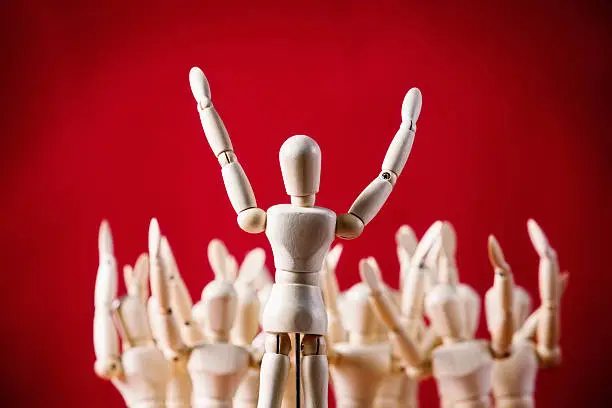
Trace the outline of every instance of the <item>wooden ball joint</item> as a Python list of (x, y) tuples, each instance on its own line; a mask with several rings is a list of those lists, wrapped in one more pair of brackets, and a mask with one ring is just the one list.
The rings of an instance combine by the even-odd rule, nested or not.
[(346, 239), (356, 238), (379, 211), (387, 199), (408, 158), (414, 138), (417, 120), (421, 109), (421, 93), (415, 87), (407, 93), (402, 106), (402, 122), (384, 158), (381, 172), (357, 198), (347, 213), (338, 216), (330, 209), (314, 206), (319, 187), (321, 164), (321, 152), (318, 145), (312, 138), (302, 135), (292, 136), (284, 142), (280, 150), (279, 157), (285, 189), (290, 198), (290, 204), (277, 204), (265, 211), (258, 207), (249, 181), (238, 160), (226, 129), (212, 103), (209, 83), (200, 68), (192, 68), (189, 75), (190, 84), (205, 135), (209, 144), (221, 166), (222, 177), (231, 203), (237, 214), (239, 226), (248, 233), (266, 233), (272, 249), (276, 270), (275, 281), (263, 313), (263, 329), (269, 337), (262, 363), (258, 407), (280, 407), (289, 368), (290, 333), (302, 333), (304, 337), (301, 345), (296, 345), (297, 349), (303, 348), (304, 356), (301, 360), (303, 385), (307, 407), (327, 407), (328, 360), (321, 345), (327, 332), (327, 315), (319, 286), (319, 272), (334, 236)]

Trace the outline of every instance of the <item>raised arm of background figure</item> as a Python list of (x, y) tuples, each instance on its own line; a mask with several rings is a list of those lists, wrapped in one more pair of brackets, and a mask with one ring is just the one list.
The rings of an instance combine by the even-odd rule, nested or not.
[(536, 251), (540, 257), (539, 276), (539, 286), (541, 302), (541, 306), (538, 313), (537, 336), (537, 351), (540, 361), (544, 366), (555, 365), (559, 364), (561, 359), (561, 352), (559, 347), (560, 327), (558, 308), (561, 284), (560, 286), (559, 268), (556, 252), (550, 245), (547, 238), (542, 230), (534, 220), (530, 219), (527, 224), (529, 235)]
[(413, 338), (417, 338), (418, 333), (423, 316), (423, 310), (425, 295), (425, 275), (429, 272), (425, 263), (425, 258), (440, 236), (443, 224), (442, 221), (436, 221), (427, 230), (418, 244), (413, 256), (410, 261), (407, 274), (402, 289), (401, 318), (403, 326)]
[(360, 260), (360, 273), (362, 281), (367, 284), (370, 290), (370, 301), (377, 315), (389, 331), (390, 340), (394, 343), (400, 356), (405, 363), (412, 368), (418, 368), (421, 364), (423, 360), (418, 346), (403, 328), (395, 311), (392, 302), (385, 290), (382, 289), (382, 282), (381, 275), (376, 262), (373, 258), (369, 258)]
[(102, 378), (109, 379), (124, 375), (120, 357), (119, 338), (112, 317), (112, 302), (117, 298), (117, 267), (114, 255), (112, 238), (108, 223), (103, 220), (99, 232), (99, 264), (95, 287), (95, 307), (93, 328), (94, 332), (93, 340), (96, 359), (94, 367), (96, 374)]
[(346, 332), (343, 326), (337, 302), (340, 293), (336, 273), (336, 267), (343, 249), (342, 244), (336, 244), (326, 255), (321, 273), (321, 288), (324, 300), (328, 318), (328, 331), (327, 338), (330, 344), (346, 341), (347, 339)]
[(402, 122), (386, 153), (379, 176), (375, 179), (364, 189), (351, 206), (348, 213), (340, 215), (337, 220), (336, 235), (341, 238), (352, 239), (360, 235), (367, 224), (374, 218), (388, 198), (407, 160), (411, 150), (416, 130), (416, 124), (422, 107), (422, 97), (419, 89), (413, 88), (408, 91), (404, 99), (401, 112)]
[(259, 233), (265, 231), (266, 215), (264, 210), (258, 208), (251, 185), (234, 152), (229, 135), (221, 119), (212, 104), (209, 84), (201, 68), (193, 67), (188, 75), (192, 92), (197, 102), (197, 107), (204, 132), (210, 146), (222, 169), (222, 175), (227, 193), (234, 209), (238, 215), (237, 220), (240, 227), (248, 233)]
[(513, 302), (514, 284), (511, 269), (505, 259), (499, 243), (493, 235), (489, 235), (488, 246), (489, 257), (491, 264), (494, 268), (494, 282), (493, 286), (486, 294), (485, 300), (486, 306), (488, 328), (491, 336), (491, 348), (495, 357), (500, 358), (508, 356), (510, 352), (514, 330), (513, 307)]
[(402, 225), (398, 229), (395, 235), (396, 247), (396, 251), (400, 267), (399, 286), (400, 292), (402, 291), (409, 271), (411, 260), (415, 253), (418, 241), (414, 232), (410, 226), (406, 225)]
[[(514, 334), (513, 339), (513, 343), (518, 343), (524, 341), (534, 341), (535, 339), (539, 321), (538, 317), (542, 307), (541, 305), (540, 307), (530, 314), (525, 320), (520, 327)], [(566, 271), (560, 275), (559, 282), (559, 303), (568, 285), (569, 273)]]

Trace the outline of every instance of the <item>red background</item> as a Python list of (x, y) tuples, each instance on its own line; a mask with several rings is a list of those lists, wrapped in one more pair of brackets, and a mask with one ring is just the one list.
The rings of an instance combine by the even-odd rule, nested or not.
[[(278, 148), (286, 137), (301, 132), (316, 138), (323, 151), (323, 172), (318, 204), (345, 212), (358, 193), (377, 174), (387, 146), (399, 124), (402, 97), (408, 88), (418, 85), (425, 98), (412, 155), (387, 205), (358, 240), (346, 243), (338, 273), (343, 290), (358, 281), (357, 262), (361, 256), (376, 255), (389, 282), (396, 285), (398, 272), (393, 235), (399, 224), (408, 223), (420, 234), (436, 218), (453, 221), (459, 236), (458, 262), (462, 278), (483, 294), (492, 281), (486, 253), (486, 236), (495, 232), (515, 273), (516, 281), (528, 289), (537, 304), (537, 257), (529, 242), (524, 224), (529, 216), (537, 219), (558, 251), (562, 268), (571, 271), (570, 286), (562, 303), (564, 366), (538, 376), (537, 401), (540, 406), (604, 406), (602, 387), (609, 385), (611, 277), (605, 253), (610, 243), (611, 148), (609, 127), (612, 61), (611, 12), (604, 3), (506, 6), (383, 3), (368, 6), (349, 3), (271, 6), (225, 5), (220, 2), (123, 5), (121, 1), (92, 6), (66, 1), (52, 5), (27, 2), (2, 5), (2, 119), (0, 224), (3, 274), (1, 355), (5, 372), (1, 406), (121, 407), (121, 399), (112, 386), (94, 376), (92, 338), (93, 288), (97, 264), (97, 228), (102, 217), (111, 220), (119, 263), (132, 263), (145, 248), (148, 218), (157, 216), (176, 253), (182, 272), (194, 298), (212, 277), (206, 258), (206, 245), (212, 237), (220, 237), (239, 258), (254, 245), (269, 248), (264, 236), (250, 236), (240, 231), (222, 185), (219, 167), (203, 137), (187, 79), (190, 66), (201, 65), (211, 82), (214, 102), (225, 122), (262, 207), (286, 201), (277, 160)], [(435, 385), (430, 380), (422, 386), (422, 407), (436, 404)], [(480, 334), (487, 337), (483, 319)]]

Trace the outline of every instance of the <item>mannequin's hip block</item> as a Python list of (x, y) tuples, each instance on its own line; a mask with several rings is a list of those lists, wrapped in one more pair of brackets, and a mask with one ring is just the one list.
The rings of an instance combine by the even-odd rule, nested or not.
[(323, 335), (327, 334), (327, 316), (320, 287), (316, 286), (300, 284), (290, 284), (281, 283), (273, 285), (268, 302), (265, 307), (263, 317), (263, 330), (267, 332), (278, 333), (303, 333), (308, 334)]

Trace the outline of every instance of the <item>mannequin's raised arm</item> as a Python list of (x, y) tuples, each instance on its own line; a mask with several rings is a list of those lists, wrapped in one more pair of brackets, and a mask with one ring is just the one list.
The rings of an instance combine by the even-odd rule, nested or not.
[(191, 90), (197, 102), (197, 107), (205, 135), (209, 144), (220, 164), (222, 169), (222, 174), (226, 190), (234, 209), (238, 215), (237, 220), (240, 227), (248, 233), (259, 233), (265, 231), (266, 213), (262, 209), (258, 208), (251, 185), (235, 154), (227, 131), (221, 119), (212, 104), (209, 84), (204, 74), (200, 68), (195, 67), (190, 70), (189, 78)]
[(392, 301), (382, 288), (382, 278), (376, 262), (373, 258), (367, 258), (361, 260), (359, 265), (361, 278), (364, 283), (366, 283), (370, 290), (369, 300), (376, 314), (389, 332), (390, 341), (396, 346), (401, 359), (410, 367), (417, 368), (424, 362), (418, 346), (406, 332), (399, 321), (399, 317), (394, 309)]
[(364, 227), (374, 218), (388, 198), (407, 160), (411, 150), (416, 130), (416, 124), (421, 110), (422, 98), (420, 91), (416, 88), (412, 88), (407, 92), (402, 105), (402, 122), (388, 149), (382, 164), (382, 171), (361, 193), (354, 202), (347, 213), (339, 216), (337, 222), (336, 235), (341, 238), (352, 239), (360, 235)]
[(496, 358), (502, 358), (507, 357), (510, 353), (514, 328), (514, 322), (512, 306), (513, 302), (514, 283), (512, 271), (505, 259), (501, 248), (496, 238), (490, 234), (488, 241), (488, 247), (489, 257), (491, 264), (494, 268), (494, 281), (492, 289), (487, 292), (485, 300), (487, 308), (487, 322), (491, 337), (491, 348)]
[(107, 221), (102, 221), (99, 232), (99, 264), (95, 287), (95, 308), (93, 329), (94, 333), (93, 338), (96, 361), (94, 367), (96, 374), (102, 378), (108, 379), (123, 376), (123, 370), (120, 356), (118, 335), (112, 318), (111, 305), (117, 295), (117, 269), (114, 255), (112, 238), (110, 228)]
[(560, 334), (560, 318), (559, 314), (560, 288), (559, 266), (556, 252), (550, 245), (546, 236), (538, 224), (533, 219), (529, 219), (527, 224), (529, 235), (533, 245), (540, 258), (539, 275), (539, 287), (541, 302), (540, 309), (538, 313), (537, 332), (537, 345), (536, 349), (541, 363), (545, 366), (554, 366), (559, 364), (561, 360), (561, 352), (559, 344)]

